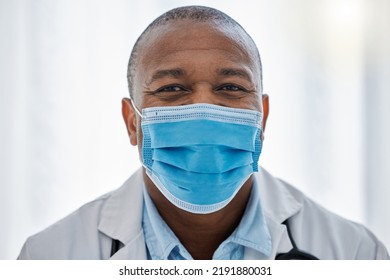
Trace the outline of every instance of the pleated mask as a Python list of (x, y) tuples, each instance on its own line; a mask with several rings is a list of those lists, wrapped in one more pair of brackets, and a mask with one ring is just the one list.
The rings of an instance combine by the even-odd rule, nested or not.
[(141, 124), (143, 134), (142, 153), (142, 160), (146, 173), (163, 195), (175, 206), (191, 213), (204, 214), (215, 212), (226, 206), (234, 197), (242, 186), (252, 173), (258, 171), (258, 162), (262, 146), (260, 138), (262, 118), (262, 112), (245, 109), (232, 108), (209, 104), (196, 104), (180, 106), (151, 107), (142, 110), (142, 115), (133, 103), (135, 109), (142, 119)]

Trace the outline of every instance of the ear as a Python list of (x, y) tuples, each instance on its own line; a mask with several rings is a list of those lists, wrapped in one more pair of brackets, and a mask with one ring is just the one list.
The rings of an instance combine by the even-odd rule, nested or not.
[(133, 107), (131, 102), (129, 98), (123, 98), (122, 101), (122, 114), (128, 133), (130, 141), (130, 142), (133, 146), (137, 145), (137, 128), (136, 115)]
[(267, 94), (263, 94), (262, 97), (263, 114), (262, 127), (262, 134), (263, 134), (265, 130), (268, 117), (269, 111), (269, 96)]

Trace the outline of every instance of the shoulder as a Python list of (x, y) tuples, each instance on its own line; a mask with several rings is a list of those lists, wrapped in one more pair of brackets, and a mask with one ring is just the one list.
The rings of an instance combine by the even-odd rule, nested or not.
[[(103, 195), (92, 201), (84, 205), (72, 213), (40, 232), (28, 238), (22, 249), (18, 259), (105, 259), (109, 258), (111, 243), (112, 239), (119, 239), (118, 234), (122, 233), (130, 238), (132, 233), (128, 228), (135, 228), (134, 224), (138, 223), (139, 218), (133, 217), (140, 214), (133, 209), (138, 209), (135, 204), (142, 204), (139, 188), (133, 188), (133, 186), (139, 183), (139, 172), (135, 172), (120, 188)], [(129, 222), (120, 222), (124, 220)]]
[(98, 241), (101, 237), (98, 231), (99, 216), (101, 215), (101, 210), (105, 202), (110, 195), (110, 193), (98, 198), (84, 205), (72, 213), (40, 232), (29, 237), (25, 243), (19, 256), (19, 259), (82, 259), (94, 257), (95, 260), (99, 255), (98, 251), (91, 252), (91, 249), (87, 250), (83, 250), (89, 244), (93, 243), (98, 244)]
[(384, 246), (376, 237), (372, 232), (363, 225), (342, 217), (330, 211), (307, 197), (303, 197), (302, 209), (295, 215), (291, 219), (292, 229), (296, 234), (297, 238), (296, 242), (301, 245), (303, 250), (317, 251), (317, 255), (322, 259), (377, 259), (388, 258), (387, 252)]
[(309, 252), (315, 255), (321, 259), (380, 259), (389, 257), (385, 248), (381, 242), (364, 226), (344, 218), (334, 213), (323, 207), (309, 198), (296, 188), (285, 182), (272, 176), (266, 170), (261, 170), (260, 180), (264, 185), (262, 188), (262, 193), (267, 215), (272, 216), (282, 222), (288, 219), (292, 235), (299, 249)]

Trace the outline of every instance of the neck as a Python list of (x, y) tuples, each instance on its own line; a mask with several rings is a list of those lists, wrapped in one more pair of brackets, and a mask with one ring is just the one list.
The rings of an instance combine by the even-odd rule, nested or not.
[(212, 259), (213, 254), (221, 243), (228, 238), (237, 227), (244, 213), (250, 194), (253, 181), (252, 176), (247, 180), (233, 199), (226, 207), (216, 212), (208, 214), (194, 214), (178, 208), (168, 201), (151, 181), (148, 176), (144, 172), (144, 177), (147, 189), (149, 194), (161, 216), (170, 228), (175, 234), (194, 259)]

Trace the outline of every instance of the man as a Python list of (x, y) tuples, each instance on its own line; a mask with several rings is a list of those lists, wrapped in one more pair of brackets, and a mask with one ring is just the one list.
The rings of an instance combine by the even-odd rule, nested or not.
[(91, 202), (57, 223), (27, 240), (20, 255), (20, 259), (282, 259), (389, 259), (387, 251), (374, 235), (361, 225), (345, 220), (327, 211), (284, 182), (274, 178), (258, 165), (269, 108), (267, 95), (262, 95), (262, 77), (260, 57), (254, 42), (241, 26), (222, 12), (206, 7), (189, 6), (169, 11), (158, 18), (144, 31), (133, 48), (128, 67), (130, 99), (122, 100), (122, 111), (131, 144), (138, 146), (142, 168), (127, 180), (122, 187)]

